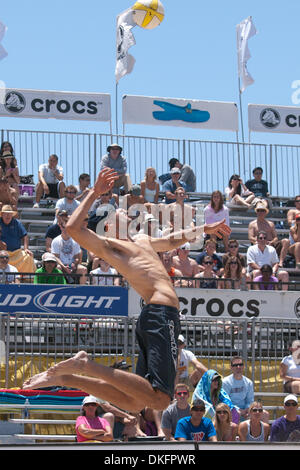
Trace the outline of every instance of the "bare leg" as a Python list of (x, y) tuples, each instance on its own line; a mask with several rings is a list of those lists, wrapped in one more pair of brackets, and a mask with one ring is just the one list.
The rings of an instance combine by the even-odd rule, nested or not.
[[(58, 385), (59, 376), (69, 376), (72, 374), (83, 373), (101, 380), (95, 381), (88, 377), (76, 376), (76, 381), (80, 377), (84, 382), (73, 387), (80, 388), (90, 394), (98, 396), (122, 408), (132, 412), (138, 412), (146, 406), (159, 410), (163, 410), (170, 404), (170, 397), (159, 390), (154, 390), (149, 382), (140, 376), (120, 370), (110, 368), (97, 363), (89, 359), (86, 351), (81, 351), (72, 358), (59, 363), (45, 372), (28, 380), (24, 385), (28, 389), (36, 388), (42, 386), (46, 386), (45, 382), (49, 380), (51, 385)], [(69, 381), (74, 379), (68, 378), (68, 384), (63, 383), (63, 385), (69, 385)], [(93, 386), (93, 390), (89, 387)], [(91, 380), (88, 383), (87, 379)]]

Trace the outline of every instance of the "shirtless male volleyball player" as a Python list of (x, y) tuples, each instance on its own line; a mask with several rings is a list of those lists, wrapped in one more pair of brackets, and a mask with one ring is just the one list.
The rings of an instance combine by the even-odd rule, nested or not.
[[(71, 237), (84, 247), (106, 261), (118, 271), (144, 299), (145, 303), (137, 323), (136, 333), (140, 348), (140, 352), (135, 374), (105, 366), (89, 359), (86, 351), (81, 351), (72, 358), (61, 362), (46, 371), (32, 377), (24, 383), (23, 389), (36, 389), (47, 386), (60, 385), (80, 389), (131, 412), (138, 412), (146, 406), (158, 410), (164, 410), (173, 398), (177, 359), (177, 340), (180, 329), (178, 308), (179, 302), (169, 277), (157, 253), (171, 250), (201, 235), (204, 229), (207, 234), (229, 235), (230, 229), (222, 222), (215, 224), (187, 229), (161, 238), (152, 238), (146, 235), (138, 235), (134, 238), (121, 239), (102, 236), (86, 228), (83, 223), (89, 208), (96, 198), (110, 190), (118, 176), (113, 170), (105, 168), (99, 174), (94, 186), (69, 219), (67, 229)], [(122, 216), (129, 220), (126, 215), (120, 214), (116, 220), (116, 226), (120, 225)]]

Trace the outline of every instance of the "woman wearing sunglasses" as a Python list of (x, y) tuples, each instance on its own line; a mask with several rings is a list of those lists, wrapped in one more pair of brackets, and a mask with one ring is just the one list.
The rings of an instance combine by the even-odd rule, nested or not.
[(238, 431), (239, 440), (246, 442), (254, 442), (267, 441), (269, 436), (270, 430), (270, 426), (262, 421), (263, 413), (263, 407), (261, 402), (255, 401), (250, 405), (249, 410), (249, 419), (239, 424)]
[(232, 422), (232, 417), (230, 407), (224, 403), (219, 403), (216, 407), (216, 413), (213, 422), (217, 435), (217, 441), (226, 441), (228, 442), (236, 440), (238, 429), (238, 425)]
[(243, 270), (240, 260), (237, 256), (230, 256), (227, 261), (224, 270), (224, 274), (222, 277), (222, 281), (218, 282), (218, 287), (222, 289), (241, 289), (242, 280), (244, 279)]
[(196, 281), (195, 283), (195, 287), (204, 289), (211, 288), (216, 289), (217, 287), (217, 280), (216, 282), (217, 277), (213, 269), (214, 265), (214, 261), (212, 257), (210, 256), (205, 256), (202, 263), (204, 270), (193, 277), (196, 279), (201, 279), (200, 281)]
[(230, 179), (228, 186), (225, 190), (226, 201), (226, 205), (230, 204), (236, 206), (241, 206), (247, 208), (253, 207), (253, 201), (255, 200), (255, 196), (253, 192), (249, 191), (238, 174), (233, 174)]

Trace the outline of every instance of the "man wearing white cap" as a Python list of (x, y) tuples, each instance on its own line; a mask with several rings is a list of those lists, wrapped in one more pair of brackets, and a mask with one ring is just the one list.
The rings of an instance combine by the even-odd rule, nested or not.
[(166, 181), (163, 185), (162, 187), (162, 191), (165, 192), (165, 203), (168, 204), (175, 202), (176, 200), (175, 192), (178, 187), (183, 187), (185, 191), (186, 189), (186, 185), (184, 182), (180, 181), (181, 175), (181, 171), (179, 168), (173, 167), (170, 173), (171, 175), (171, 179)]
[(297, 396), (293, 394), (288, 394), (284, 399), (284, 404), (285, 414), (279, 418), (274, 421), (271, 428), (270, 440), (274, 442), (280, 442), (295, 441), (300, 442), (300, 417), (297, 413), (298, 409), (298, 400)]
[(57, 258), (51, 253), (47, 252), (43, 254), (42, 258), (43, 266), (37, 269), (34, 278), (34, 284), (66, 284), (66, 280), (63, 275), (62, 271), (57, 268)]
[(184, 277), (194, 277), (199, 271), (199, 266), (197, 262), (189, 256), (190, 250), (190, 243), (188, 242), (179, 247), (177, 250), (177, 255), (173, 257), (173, 266), (180, 271)]
[[(207, 369), (196, 357), (193, 352), (186, 349), (186, 341), (183, 335), (180, 334), (178, 337), (178, 362), (176, 380), (177, 383), (184, 383), (190, 386), (195, 386), (198, 382)], [(194, 368), (193, 372), (189, 375), (189, 369), (190, 365)]]

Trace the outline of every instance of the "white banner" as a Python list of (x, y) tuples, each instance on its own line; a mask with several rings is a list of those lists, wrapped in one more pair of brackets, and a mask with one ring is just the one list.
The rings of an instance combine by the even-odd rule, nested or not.
[(239, 76), (242, 80), (241, 93), (245, 90), (247, 86), (251, 85), (254, 81), (247, 68), (247, 63), (251, 56), (248, 46), (248, 40), (256, 34), (257, 32), (252, 20), (252, 17), (250, 16), (239, 24), (236, 26), (237, 36), (238, 64), (238, 70)]
[(131, 7), (129, 9), (121, 13), (117, 18), (117, 37), (116, 41), (117, 45), (116, 64), (115, 71), (116, 83), (125, 75), (132, 72), (135, 63), (135, 59), (132, 55), (128, 53), (129, 48), (135, 45), (135, 39), (131, 29), (136, 26), (136, 24), (133, 19), (133, 11)]
[(266, 105), (248, 104), (248, 121), (249, 131), (260, 132), (286, 133), (295, 134), (300, 134), (300, 108), (298, 107), (288, 106)]
[(225, 102), (205, 101), (171, 98), (148, 97), (144, 96), (124, 95), (122, 105), (122, 114), (123, 124), (138, 124), (185, 127), (231, 131), (238, 132), (238, 109), (236, 104), (232, 102)]
[(111, 99), (109, 94), (71, 92), (36, 90), (12, 89), (6, 88), (4, 98), (0, 104), (0, 116), (10, 117), (31, 118), (49, 118), (73, 120), (111, 121)]
[[(207, 289), (181, 288), (175, 288), (176, 292), (178, 296), (180, 304), (180, 309), (183, 316), (194, 318), (204, 317), (217, 319), (224, 318), (238, 319), (269, 318), (291, 320), (300, 319), (300, 292), (284, 291), (243, 291), (229, 290)], [(128, 310), (129, 316), (134, 317), (139, 315), (144, 302), (134, 289), (129, 288), (129, 303)]]

